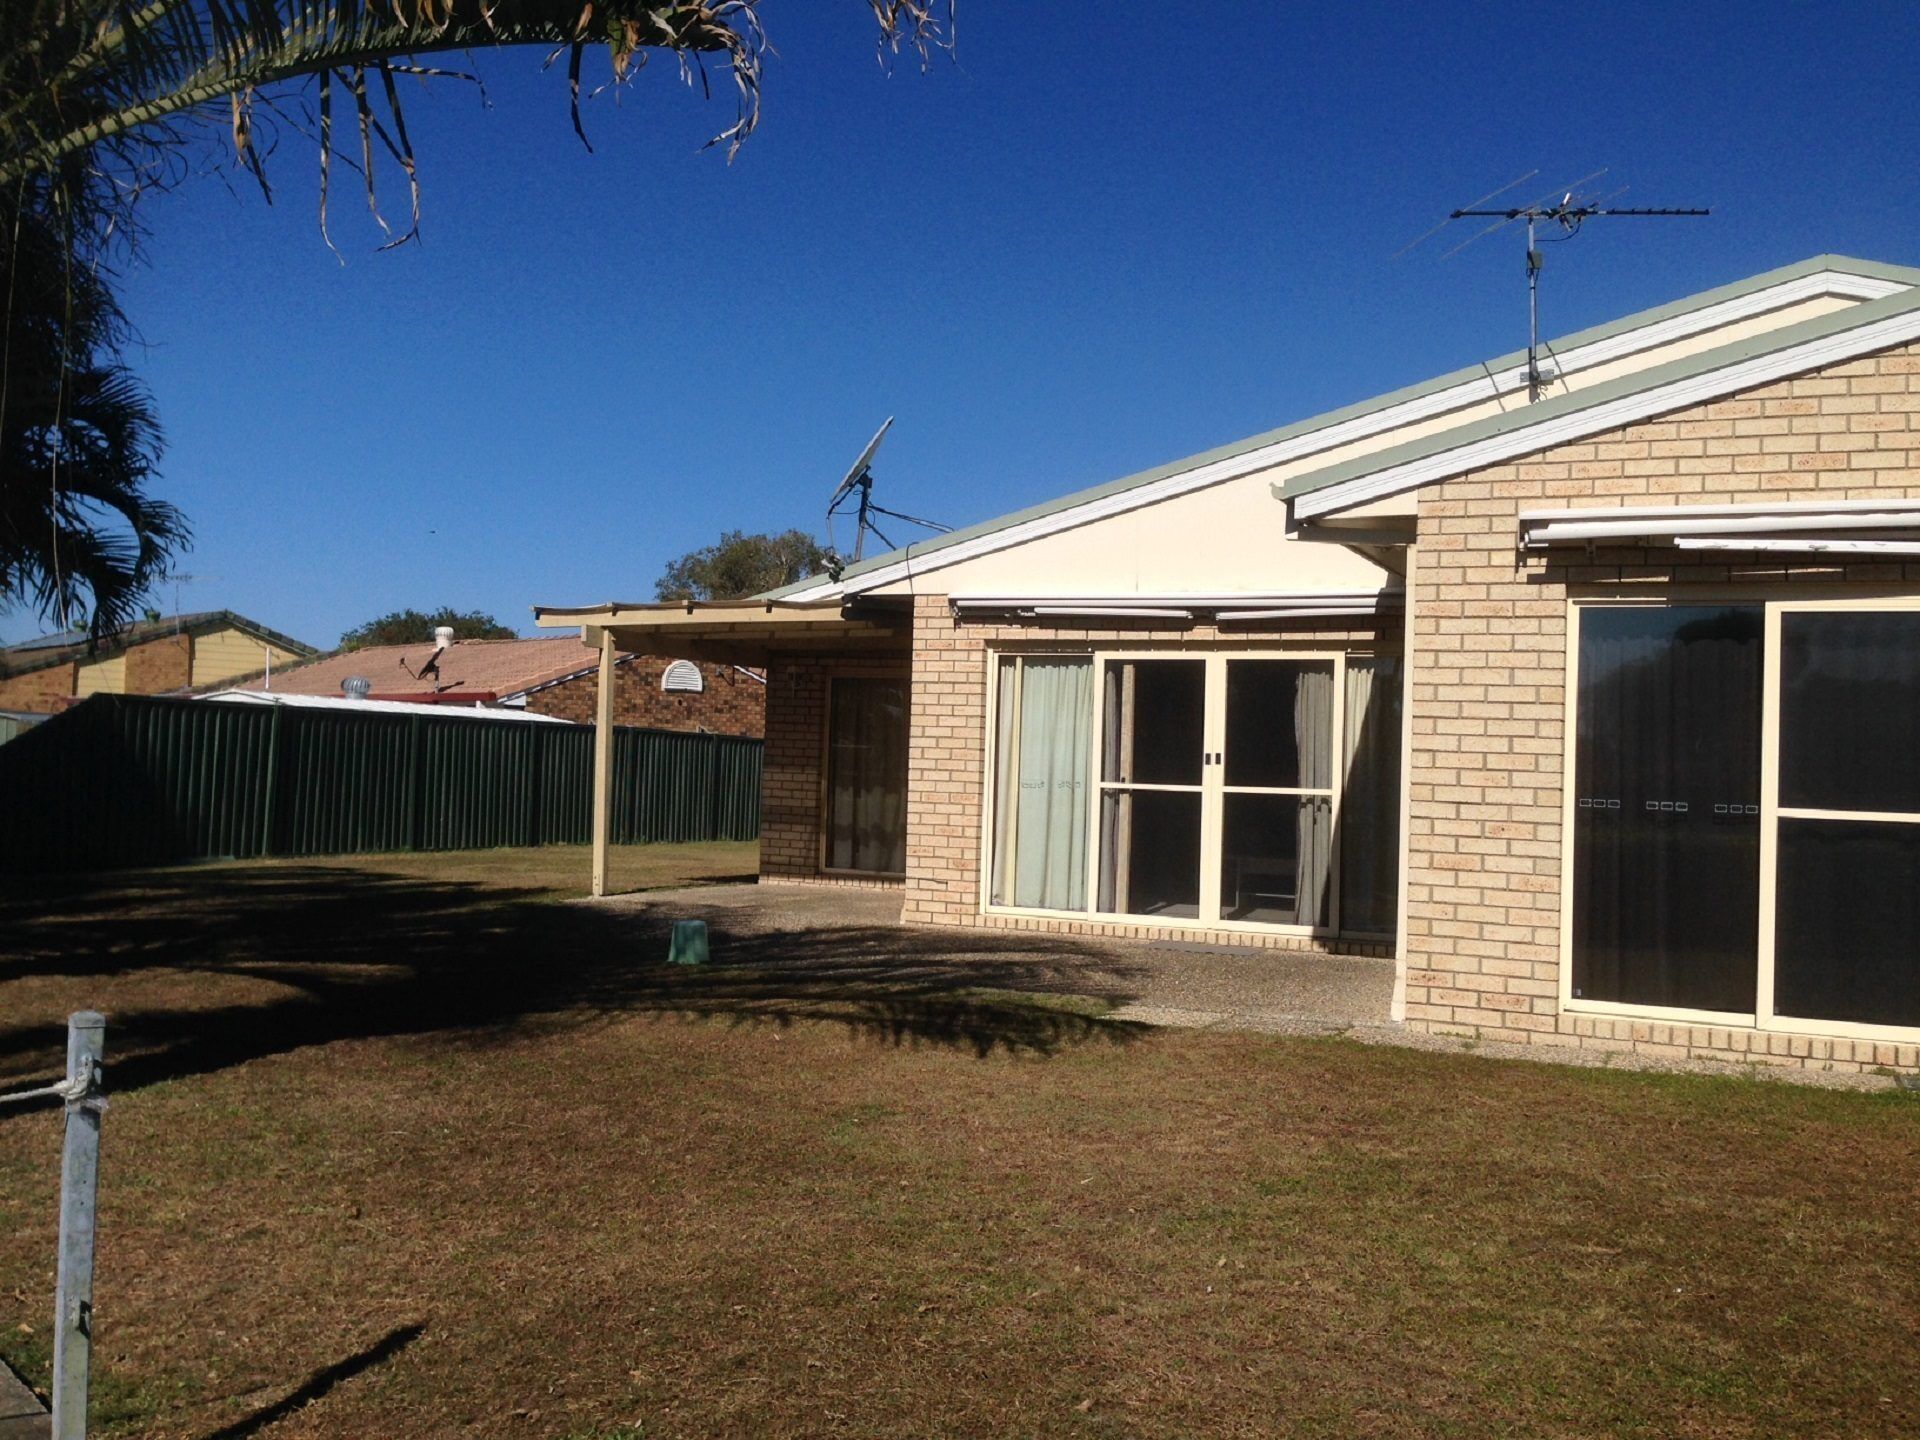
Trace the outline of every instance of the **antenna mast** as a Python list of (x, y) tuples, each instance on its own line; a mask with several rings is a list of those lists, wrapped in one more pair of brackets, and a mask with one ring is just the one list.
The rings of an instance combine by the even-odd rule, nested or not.
[(1529, 402), (1539, 401), (1545, 382), (1539, 363), (1540, 338), (1538, 296), (1540, 274), (1544, 267), (1544, 257), (1536, 240), (1536, 227), (1546, 223), (1557, 224), (1565, 233), (1553, 239), (1571, 239), (1588, 219), (1602, 217), (1680, 218), (1709, 216), (1710, 210), (1703, 208), (1623, 208), (1576, 200), (1574, 190), (1567, 190), (1559, 200), (1505, 208), (1464, 208), (1451, 211), (1448, 220), (1476, 217), (1494, 217), (1496, 223), (1480, 234), (1485, 234), (1515, 220), (1525, 220), (1527, 233), (1526, 270), (1528, 286), (1529, 336), (1527, 355), (1527, 374)]

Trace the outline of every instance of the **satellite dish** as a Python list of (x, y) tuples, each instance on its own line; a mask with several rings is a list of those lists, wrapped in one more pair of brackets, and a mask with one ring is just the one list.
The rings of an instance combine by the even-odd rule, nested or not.
[(879, 428), (831, 496), (826, 513), (828, 539), (827, 560), (829, 576), (837, 580), (846, 562), (838, 554), (834, 539), (833, 521), (854, 494), (858, 493), (855, 545), (851, 559), (855, 564), (863, 557), (866, 534), (872, 533), (890, 548), (894, 545), (871, 518), (876, 514), (886, 515), (938, 533), (947, 533), (953, 527), (887, 509), (874, 503), (872, 497), (873, 477), (872, 462), (882, 441), (893, 423), (891, 415)]
[(870, 471), (873, 458), (894, 421), (894, 417), (889, 416), (878, 429), (829, 501), (829, 515), (855, 486), (865, 481), (870, 483)]

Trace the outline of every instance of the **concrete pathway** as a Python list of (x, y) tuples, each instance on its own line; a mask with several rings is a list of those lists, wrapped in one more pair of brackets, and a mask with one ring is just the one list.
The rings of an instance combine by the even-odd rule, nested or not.
[(0, 1440), (47, 1440), (50, 1435), (50, 1417), (34, 1394), (9, 1367), (0, 1362)]
[(723, 884), (581, 902), (630, 913), (657, 926), (670, 919), (705, 919), (715, 933), (715, 962), (728, 962), (727, 936), (764, 938), (792, 934), (795, 954), (827, 965), (840, 955), (898, 961), (904, 973), (924, 977), (937, 973), (956, 985), (972, 983), (1094, 997), (1117, 1005), (1119, 1017), (1149, 1023), (1318, 1032), (1387, 1023), (1395, 967), (1390, 959), (1265, 948), (1220, 946), (978, 927), (903, 927), (899, 891), (775, 884)]
[(823, 886), (747, 883), (645, 892), (584, 903), (625, 911), (656, 926), (675, 918), (705, 918), (716, 931), (715, 961), (727, 963), (726, 936), (773, 938), (789, 932), (814, 964), (832, 963), (843, 955), (897, 963), (901, 975), (1095, 997), (1114, 1004), (1113, 1017), (1148, 1025), (1295, 1035), (1337, 1035), (1362, 1043), (1571, 1066), (1740, 1076), (1855, 1090), (1892, 1089), (1902, 1083), (1891, 1077), (1712, 1061), (1651, 1058), (1626, 1051), (1465, 1039), (1411, 1031), (1388, 1020), (1395, 965), (1388, 959), (1272, 949), (1241, 948), (978, 928), (902, 927), (900, 892)]

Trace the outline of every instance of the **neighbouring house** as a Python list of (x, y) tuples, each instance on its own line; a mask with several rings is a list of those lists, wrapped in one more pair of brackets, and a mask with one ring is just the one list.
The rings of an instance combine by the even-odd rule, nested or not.
[(91, 645), (86, 631), (68, 631), (0, 649), (0, 709), (48, 714), (95, 693), (150, 695), (187, 691), (311, 659), (320, 652), (310, 646), (225, 610), (145, 619)]
[[(332, 653), (295, 668), (250, 677), (230, 689), (341, 698), (349, 679), (365, 679), (370, 700), (442, 705), (508, 708), (588, 724), (595, 719), (598, 655), (573, 635), (501, 640), (456, 640), (446, 630), (415, 645), (376, 646)], [(763, 733), (766, 685), (763, 673), (729, 663), (700, 662), (646, 654), (622, 654), (615, 669), (614, 724), (758, 738)]]
[(1516, 354), (909, 547), (742, 604), (549, 608), (542, 624), (581, 627), (588, 643), (766, 666), (770, 675), (761, 871), (766, 880), (901, 885), (907, 921), (1322, 948), (1378, 946), (1396, 962), (1395, 1017), (1413, 1028), (1493, 1038), (1844, 1069), (1920, 1066), (1920, 270), (1823, 256), (1554, 341), (1537, 403)]

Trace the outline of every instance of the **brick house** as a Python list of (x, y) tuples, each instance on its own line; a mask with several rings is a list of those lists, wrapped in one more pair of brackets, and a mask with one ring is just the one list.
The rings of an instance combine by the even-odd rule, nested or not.
[(745, 603), (546, 609), (542, 624), (581, 626), (588, 643), (768, 667), (762, 876), (768, 880), (900, 886), (907, 921), (1389, 953), (1396, 967), (1394, 1019), (1433, 1032), (1832, 1068), (1920, 1066), (1920, 270), (1822, 256), (1555, 341), (1545, 376), (1510, 356), (895, 552)]
[[(349, 677), (367, 679), (370, 698), (426, 704), (500, 706), (589, 724), (595, 719), (598, 655), (572, 636), (498, 640), (453, 640), (450, 632), (442, 637), (426, 636), (416, 645), (373, 646), (330, 654), (269, 676), (255, 675), (227, 688), (339, 698)], [(615, 724), (758, 738), (764, 731), (766, 685), (763, 674), (740, 666), (630, 653), (617, 656), (614, 688)]]
[(91, 645), (85, 631), (69, 631), (0, 649), (0, 709), (47, 714), (95, 693), (150, 695), (172, 693), (217, 684), (267, 668), (295, 664), (319, 654), (316, 649), (227, 610), (145, 619)]

